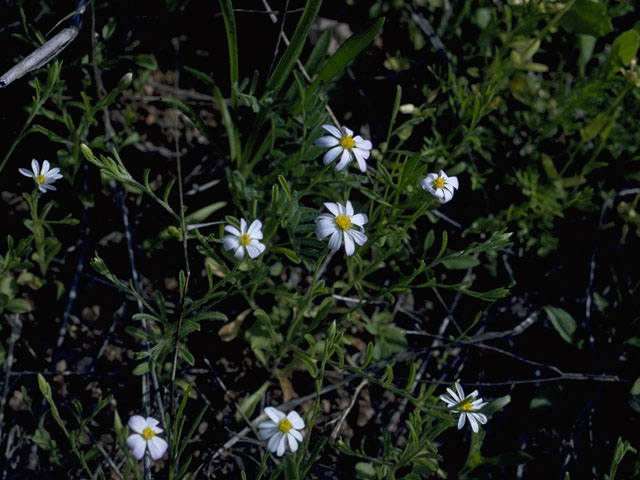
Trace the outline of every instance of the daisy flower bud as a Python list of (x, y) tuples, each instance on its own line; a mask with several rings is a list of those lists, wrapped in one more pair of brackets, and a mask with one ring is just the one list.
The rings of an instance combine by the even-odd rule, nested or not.
[(330, 147), (323, 159), (324, 165), (327, 165), (339, 157), (341, 157), (336, 166), (337, 171), (343, 170), (351, 161), (355, 159), (361, 172), (366, 172), (366, 161), (370, 155), (370, 151), (372, 147), (371, 141), (363, 139), (360, 135), (353, 136), (354, 132), (343, 125), (340, 129), (332, 125), (324, 125), (321, 127), (330, 134), (319, 138), (315, 141), (315, 145), (321, 147)]
[(271, 419), (258, 424), (258, 437), (262, 440), (268, 440), (267, 448), (278, 456), (282, 456), (284, 454), (287, 444), (291, 452), (296, 452), (298, 448), (298, 443), (304, 441), (301, 432), (305, 427), (304, 421), (296, 411), (291, 411), (286, 415), (281, 411), (273, 407), (266, 407), (263, 412)]
[(31, 178), (35, 181), (38, 188), (43, 193), (49, 190), (57, 190), (52, 184), (58, 179), (63, 178), (63, 176), (59, 173), (61, 169), (57, 168), (50, 169), (50, 163), (46, 160), (43, 161), (42, 169), (40, 169), (39, 163), (36, 159), (32, 159), (31, 165), (32, 171), (23, 168), (19, 168), (19, 172), (23, 175)]

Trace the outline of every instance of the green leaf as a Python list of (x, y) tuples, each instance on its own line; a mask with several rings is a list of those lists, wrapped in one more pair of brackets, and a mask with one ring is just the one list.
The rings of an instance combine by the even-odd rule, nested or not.
[(635, 381), (631, 389), (631, 395), (640, 395), (640, 377), (638, 377)]
[(632, 29), (622, 33), (615, 39), (609, 52), (609, 61), (611, 64), (611, 70), (617, 71), (621, 67), (628, 66), (629, 62), (636, 56), (640, 43), (640, 34), (636, 31)]
[(202, 135), (206, 138), (209, 143), (214, 144), (213, 138), (208, 128), (202, 120), (197, 112), (190, 106), (181, 100), (175, 98), (163, 97), (161, 101), (175, 108), (187, 116)]
[(442, 260), (442, 264), (448, 269), (465, 269), (474, 267), (480, 264), (480, 261), (476, 257), (469, 255), (461, 255), (455, 257), (444, 259)]
[(223, 16), (227, 38), (229, 54), (230, 72), (231, 84), (237, 84), (239, 80), (239, 64), (237, 42), (237, 32), (233, 7), (231, 0), (219, 0)]
[[(339, 74), (343, 72), (348, 65), (370, 44), (382, 28), (385, 18), (378, 18), (370, 24), (361, 32), (355, 34), (348, 38), (330, 58), (309, 87), (306, 94), (307, 102), (303, 107), (308, 108), (314, 99), (314, 93), (321, 85), (325, 84)], [(293, 112), (300, 111), (298, 106)]]
[(298, 351), (294, 353), (300, 361), (304, 364), (312, 378), (316, 378), (318, 374), (318, 368), (316, 364), (313, 359), (306, 354)]
[(573, 337), (577, 327), (576, 321), (572, 317), (571, 315), (564, 310), (560, 308), (549, 306), (545, 306), (544, 309), (551, 323), (563, 340), (571, 344), (573, 343)]
[(280, 91), (298, 59), (308, 35), (322, 3), (322, 0), (308, 0), (289, 45), (283, 54), (267, 83), (267, 90), (270, 90), (275, 96)]
[(14, 313), (19, 314), (27, 313), (30, 309), (29, 305), (27, 301), (21, 298), (14, 298), (10, 299), (6, 305), (6, 309)]
[(590, 35), (597, 37), (610, 33), (613, 29), (610, 18), (607, 14), (605, 5), (595, 0), (577, 0), (571, 8), (561, 17), (560, 24), (569, 32), (581, 34)]
[(139, 376), (149, 372), (149, 362), (143, 362), (135, 367), (132, 373), (134, 375)]
[[(267, 390), (271, 384), (271, 381), (266, 381), (257, 391), (252, 394), (241, 401), (239, 407), (240, 411), (247, 417), (251, 417), (260, 401)], [(243, 417), (240, 412), (235, 412), (234, 419), (238, 422), (242, 421)]]
[(610, 466), (610, 470), (608, 480), (614, 480), (618, 467), (626, 453), (630, 451), (635, 454), (637, 454), (637, 450), (632, 447), (629, 442), (623, 441), (619, 436), (613, 458)]

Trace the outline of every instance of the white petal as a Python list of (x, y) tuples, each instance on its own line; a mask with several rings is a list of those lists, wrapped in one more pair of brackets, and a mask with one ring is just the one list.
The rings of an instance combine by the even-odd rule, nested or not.
[(351, 152), (355, 158), (359, 168), (362, 173), (366, 172), (367, 166), (366, 162), (361, 152), (363, 152), (355, 147)]
[(286, 443), (285, 443), (287, 435), (281, 435), (277, 448), (276, 454), (277, 456), (281, 456), (284, 454), (285, 450)]
[(325, 238), (335, 232), (336, 230), (335, 224), (328, 224), (324, 222), (320, 223), (319, 223), (316, 229), (316, 234), (317, 238), (321, 240)]
[(365, 244), (367, 240), (367, 236), (363, 233), (359, 231), (353, 229), (348, 231), (350, 236), (354, 241), (357, 244), (361, 246)]
[(258, 438), (261, 440), (265, 440), (270, 438), (275, 435), (279, 431), (277, 427), (278, 426), (275, 426), (271, 428), (260, 429), (258, 432)]
[(259, 240), (263, 238), (263, 235), (261, 231), (262, 227), (262, 223), (261, 221), (256, 219), (251, 224), (247, 232), (252, 239), (256, 239)]
[(150, 454), (153, 460), (157, 460), (161, 458), (164, 454), (168, 448), (168, 444), (162, 437), (155, 436), (148, 441), (148, 446)]
[(284, 417), (285, 419), (285, 414), (279, 410), (273, 407), (266, 407), (263, 412), (277, 425)]
[(239, 245), (234, 253), (234, 257), (237, 259), (240, 259), (244, 257), (245, 251), (245, 247)]
[(293, 428), (299, 430), (304, 429), (305, 425), (304, 421), (299, 414), (295, 411), (291, 411), (287, 416), (287, 418), (290, 422)]
[(223, 230), (234, 235), (238, 237), (242, 234), (241, 233), (238, 229), (233, 226), (229, 225), (226, 225)]
[(442, 170), (440, 170), (438, 175), (440, 178), (444, 178), (446, 180), (448, 178), (444, 171)]
[(36, 176), (38, 175), (40, 171), (40, 167), (38, 162), (36, 159), (32, 159), (31, 165), (34, 176)]
[(474, 398), (478, 396), (478, 390), (475, 390), (469, 394), (468, 397), (470, 397)]
[[(157, 426), (160, 422), (156, 419), (153, 417), (146, 417), (145, 422), (146, 420), (147, 426), (152, 427), (152, 428)], [(160, 431), (162, 431), (161, 429)]]
[(317, 146), (322, 147), (333, 147), (337, 145), (339, 145), (340, 141), (339, 139), (333, 136), (324, 136), (315, 140), (314, 144)]
[(340, 204), (336, 203), (325, 202), (324, 205), (334, 216), (336, 216), (340, 215)]
[(335, 159), (340, 153), (344, 151), (344, 149), (340, 146), (335, 146), (325, 153), (324, 157), (323, 158), (323, 165), (327, 165), (335, 160)]
[(445, 203), (451, 200), (454, 194), (449, 191), (444, 189), (442, 189), (442, 197), (440, 198), (440, 202), (443, 203)]
[(340, 247), (342, 243), (342, 236), (341, 236), (339, 231), (337, 229), (331, 236), (329, 240), (329, 244), (328, 245), (331, 250), (338, 250)]
[(280, 442), (283, 438), (283, 435), (279, 430), (276, 434), (271, 437), (267, 445), (267, 447), (270, 451), (275, 453), (278, 448)]
[(372, 148), (372, 143), (371, 141), (362, 139), (360, 136), (356, 136), (354, 139), (356, 143), (356, 147), (360, 149), (367, 150), (371, 150)]
[(344, 232), (344, 239), (346, 255), (349, 256), (353, 255), (355, 248), (354, 242), (349, 230), (345, 231)]
[(303, 437), (301, 433), (297, 430), (295, 429), (291, 429), (289, 432), (289, 434), (294, 436), (299, 442), (301, 442), (303, 441)]
[(245, 247), (250, 257), (251, 258), (255, 258), (259, 256), (265, 249), (265, 245), (261, 243), (257, 240), (251, 240), (251, 242)]
[(45, 184), (41, 184), (40, 187), (41, 191), (51, 190), (53, 191), (57, 190), (57, 187), (47, 183), (43, 183)]
[(127, 439), (127, 444), (131, 451), (133, 457), (139, 460), (143, 457), (144, 453), (147, 443), (141, 435), (137, 434), (132, 434)]
[(458, 403), (463, 399), (459, 397), (457, 393), (452, 390), (451, 388), (447, 388), (446, 390), (454, 401), (454, 403)]
[(353, 133), (355, 133), (347, 127), (345, 126), (341, 126), (342, 134), (345, 134), (353, 137)]
[(449, 408), (457, 403), (458, 403), (447, 396), (443, 394), (439, 398), (446, 403)]
[(347, 215), (350, 219), (354, 214), (354, 210), (352, 205), (350, 201), (347, 201), (346, 204), (345, 211), (346, 217)]
[(236, 249), (238, 248), (239, 244), (238, 238), (235, 236), (229, 235), (222, 237), (223, 246), (225, 250), (229, 250)]
[(298, 443), (293, 435), (292, 436), (290, 432), (289, 434), (286, 435), (289, 445), (291, 452), (295, 452), (296, 451), (298, 447)]
[(474, 413), (472, 414), (477, 421), (482, 424), (486, 424), (487, 422), (487, 418), (484, 414), (478, 413)]
[(462, 429), (465, 423), (465, 414), (461, 414), (459, 418), (457, 429)]
[(447, 184), (451, 185), (454, 189), (458, 189), (459, 188), (459, 184), (458, 180), (456, 176), (452, 176), (447, 178)]
[(473, 432), (477, 433), (479, 428), (475, 416), (472, 414), (467, 414), (469, 422), (473, 431)]
[(45, 176), (52, 177), (53, 177), (57, 175), (60, 171), (60, 169), (56, 167), (49, 170), (47, 175)]
[(268, 429), (275, 428), (277, 427), (277, 423), (270, 420), (266, 420), (259, 423), (257, 426), (258, 429)]
[(357, 215), (353, 215), (350, 219), (352, 224), (362, 227), (364, 225), (368, 222), (368, 218), (366, 214), (355, 214)]
[(246, 233), (247, 231), (247, 223), (245, 219), (243, 218), (241, 218), (240, 223), (240, 229), (241, 233)]
[(341, 156), (340, 160), (336, 166), (336, 170), (339, 171), (343, 170), (350, 162), (352, 158), (351, 157), (351, 153), (346, 149), (344, 149)]
[(34, 176), (33, 172), (23, 168), (19, 168), (19, 173), (27, 177), (33, 178)]
[(40, 173), (44, 176), (47, 176), (47, 172), (48, 173), (50, 168), (50, 164), (48, 160), (44, 160), (43, 162), (42, 169)]
[(458, 382), (456, 382), (455, 385), (456, 390), (459, 396), (460, 401), (461, 401), (466, 397), (462, 388)]
[[(46, 184), (39, 184), (38, 187), (39, 191), (43, 193), (46, 193), (47, 189), (45, 185)], [(52, 189), (55, 190), (55, 188)]]
[(129, 428), (131, 428), (134, 432), (138, 433), (142, 433), (144, 429), (148, 426), (145, 418), (139, 415), (134, 415), (129, 419), (128, 424)]
[(332, 125), (324, 124), (326, 125), (322, 125), (322, 128), (335, 137), (339, 139), (343, 136), (339, 129)]

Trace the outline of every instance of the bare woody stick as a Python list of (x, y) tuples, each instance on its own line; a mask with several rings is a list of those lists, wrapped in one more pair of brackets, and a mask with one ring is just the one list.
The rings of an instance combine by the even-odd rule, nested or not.
[(73, 20), (71, 26), (63, 29), (43, 45), (39, 47), (5, 73), (0, 78), (0, 88), (4, 88), (24, 75), (45, 65), (61, 53), (78, 35), (80, 23), (85, 10), (85, 0), (80, 0), (78, 6), (75, 11)]

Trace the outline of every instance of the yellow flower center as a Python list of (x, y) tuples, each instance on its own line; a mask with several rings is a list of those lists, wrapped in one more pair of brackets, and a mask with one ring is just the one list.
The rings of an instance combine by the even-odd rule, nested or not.
[(290, 421), (285, 417), (279, 422), (278, 426), (278, 430), (283, 433), (288, 433), (293, 427)]
[(445, 183), (445, 179), (442, 177), (438, 177), (433, 183), (433, 187), (437, 189), (441, 189), (444, 188)]
[(345, 135), (340, 139), (340, 144), (343, 148), (348, 149), (352, 149), (356, 144), (355, 140), (349, 135)]
[(36, 181), (38, 184), (42, 184), (45, 183), (45, 176), (41, 174), (40, 174), (36, 176)]
[(241, 234), (238, 240), (240, 245), (246, 247), (251, 241), (251, 237), (246, 233), (242, 233), (244, 234)]
[(351, 226), (351, 222), (349, 217), (345, 215), (339, 215), (335, 217), (335, 222), (338, 227), (344, 231), (348, 230)]
[(156, 434), (150, 427), (146, 427), (141, 434), (145, 441), (146, 440), (147, 441), (154, 437)]
[(471, 400), (467, 400), (459, 407), (461, 411), (472, 411), (473, 409), (472, 403)]

